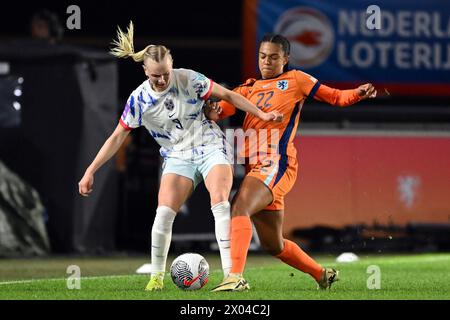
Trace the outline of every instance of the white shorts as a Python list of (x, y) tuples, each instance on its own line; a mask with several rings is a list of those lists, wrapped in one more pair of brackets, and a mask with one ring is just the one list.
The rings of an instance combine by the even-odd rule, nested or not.
[(203, 180), (205, 180), (210, 170), (216, 165), (222, 164), (231, 165), (229, 158), (221, 149), (212, 149), (212, 151), (206, 154), (200, 155), (192, 159), (188, 160), (184, 160), (170, 157), (166, 158), (162, 166), (163, 171), (162, 175), (169, 173), (173, 173), (182, 176), (186, 177), (192, 180), (194, 188)]

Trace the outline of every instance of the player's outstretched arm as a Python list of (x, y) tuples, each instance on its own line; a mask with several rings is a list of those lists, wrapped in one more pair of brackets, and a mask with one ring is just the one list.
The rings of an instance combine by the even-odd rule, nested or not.
[(374, 98), (377, 96), (377, 92), (375, 88), (372, 84), (368, 83), (358, 87), (358, 88), (346, 90), (341, 90), (329, 87), (325, 85), (321, 84), (314, 96), (314, 98), (320, 101), (326, 102), (332, 105), (343, 107), (349, 106), (364, 99), (370, 98)]
[(97, 154), (94, 160), (86, 170), (84, 175), (78, 184), (79, 188), (79, 193), (83, 196), (88, 196), (92, 192), (92, 188), (94, 181), (94, 173), (107, 161), (115, 154), (125, 139), (128, 135), (130, 131), (122, 127), (119, 123), (116, 128), (109, 138), (105, 142)]
[(227, 101), (241, 110), (252, 114), (265, 121), (275, 121), (279, 122), (282, 120), (283, 116), (280, 112), (274, 111), (268, 113), (264, 112), (251, 103), (251, 102), (239, 94), (223, 87), (216, 83), (214, 83), (212, 89), (211, 95), (216, 98), (222, 99)]

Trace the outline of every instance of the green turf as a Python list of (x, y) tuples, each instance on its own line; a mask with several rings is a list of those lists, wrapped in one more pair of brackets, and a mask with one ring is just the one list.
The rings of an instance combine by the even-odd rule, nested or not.
[[(143, 289), (147, 283), (149, 277), (135, 274), (135, 270), (141, 265), (148, 262), (144, 257), (130, 258), (126, 257), (104, 258), (64, 258), (0, 260), (0, 299), (120, 299), (125, 300), (134, 299), (197, 300), (242, 300), (253, 299), (257, 300), (344, 299), (354, 300), (379, 299), (450, 299), (450, 254), (435, 254), (362, 256), (360, 261), (346, 264), (334, 262), (334, 256), (317, 257), (318, 261), (324, 265), (339, 268), (342, 279), (334, 285), (331, 291), (318, 291), (314, 281), (310, 276), (295, 270), (271, 257), (251, 254), (248, 261), (245, 276), (251, 286), (251, 290), (247, 292), (227, 293), (212, 293), (208, 291), (223, 279), (217, 255), (206, 256), (211, 268), (209, 283), (201, 290), (189, 292), (178, 289), (171, 281), (170, 277), (166, 275), (165, 288), (162, 292), (145, 292)], [(78, 265), (81, 269), (81, 290), (71, 290), (67, 288), (67, 277), (66, 268), (70, 265)], [(371, 265), (377, 265), (381, 271), (381, 289), (367, 289), (367, 281), (370, 276), (366, 268)]]

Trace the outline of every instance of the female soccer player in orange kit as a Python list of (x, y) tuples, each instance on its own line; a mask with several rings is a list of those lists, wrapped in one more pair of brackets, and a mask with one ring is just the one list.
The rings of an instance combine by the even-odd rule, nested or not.
[[(243, 126), (244, 131), (254, 129), (258, 138), (264, 130), (264, 138), (258, 143), (259, 155), (256, 161), (251, 161), (252, 153), (251, 147), (246, 143), (246, 175), (233, 201), (231, 211), (231, 250), (232, 266), (230, 276), (211, 291), (239, 291), (249, 289), (249, 283), (242, 277), (252, 236), (252, 221), (255, 226), (262, 246), (265, 250), (285, 263), (312, 276), (317, 282), (320, 289), (330, 288), (331, 284), (338, 279), (338, 271), (331, 268), (324, 268), (304, 252), (296, 243), (283, 238), (282, 229), (284, 210), (284, 197), (294, 185), (298, 167), (295, 148), (293, 143), (303, 103), (309, 97), (342, 107), (351, 105), (363, 99), (376, 97), (377, 92), (371, 84), (362, 85), (355, 89), (345, 90), (334, 89), (321, 84), (313, 77), (301, 71), (296, 70), (286, 71), (289, 58), (290, 42), (281, 35), (265, 35), (260, 44), (259, 51), (259, 66), (261, 80), (250, 79), (233, 90), (245, 97), (266, 112), (277, 111), (285, 115), (282, 122), (264, 122), (247, 112)], [(234, 106), (222, 100), (217, 109), (216, 117), (224, 118), (235, 113)], [(265, 149), (261, 158), (262, 143)], [(274, 134), (279, 135), (274, 140)]]

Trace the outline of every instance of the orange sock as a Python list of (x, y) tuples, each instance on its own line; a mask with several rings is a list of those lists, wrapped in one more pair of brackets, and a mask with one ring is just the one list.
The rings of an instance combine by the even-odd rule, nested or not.
[(303, 272), (310, 274), (315, 280), (319, 281), (322, 275), (323, 268), (300, 248), (299, 246), (290, 240), (284, 239), (284, 248), (280, 255), (275, 256), (287, 264)]
[(231, 254), (232, 264), (231, 273), (237, 273), (242, 274), (244, 270), (248, 251), (252, 237), (252, 226), (250, 218), (247, 216), (237, 216), (232, 218), (231, 223)]

